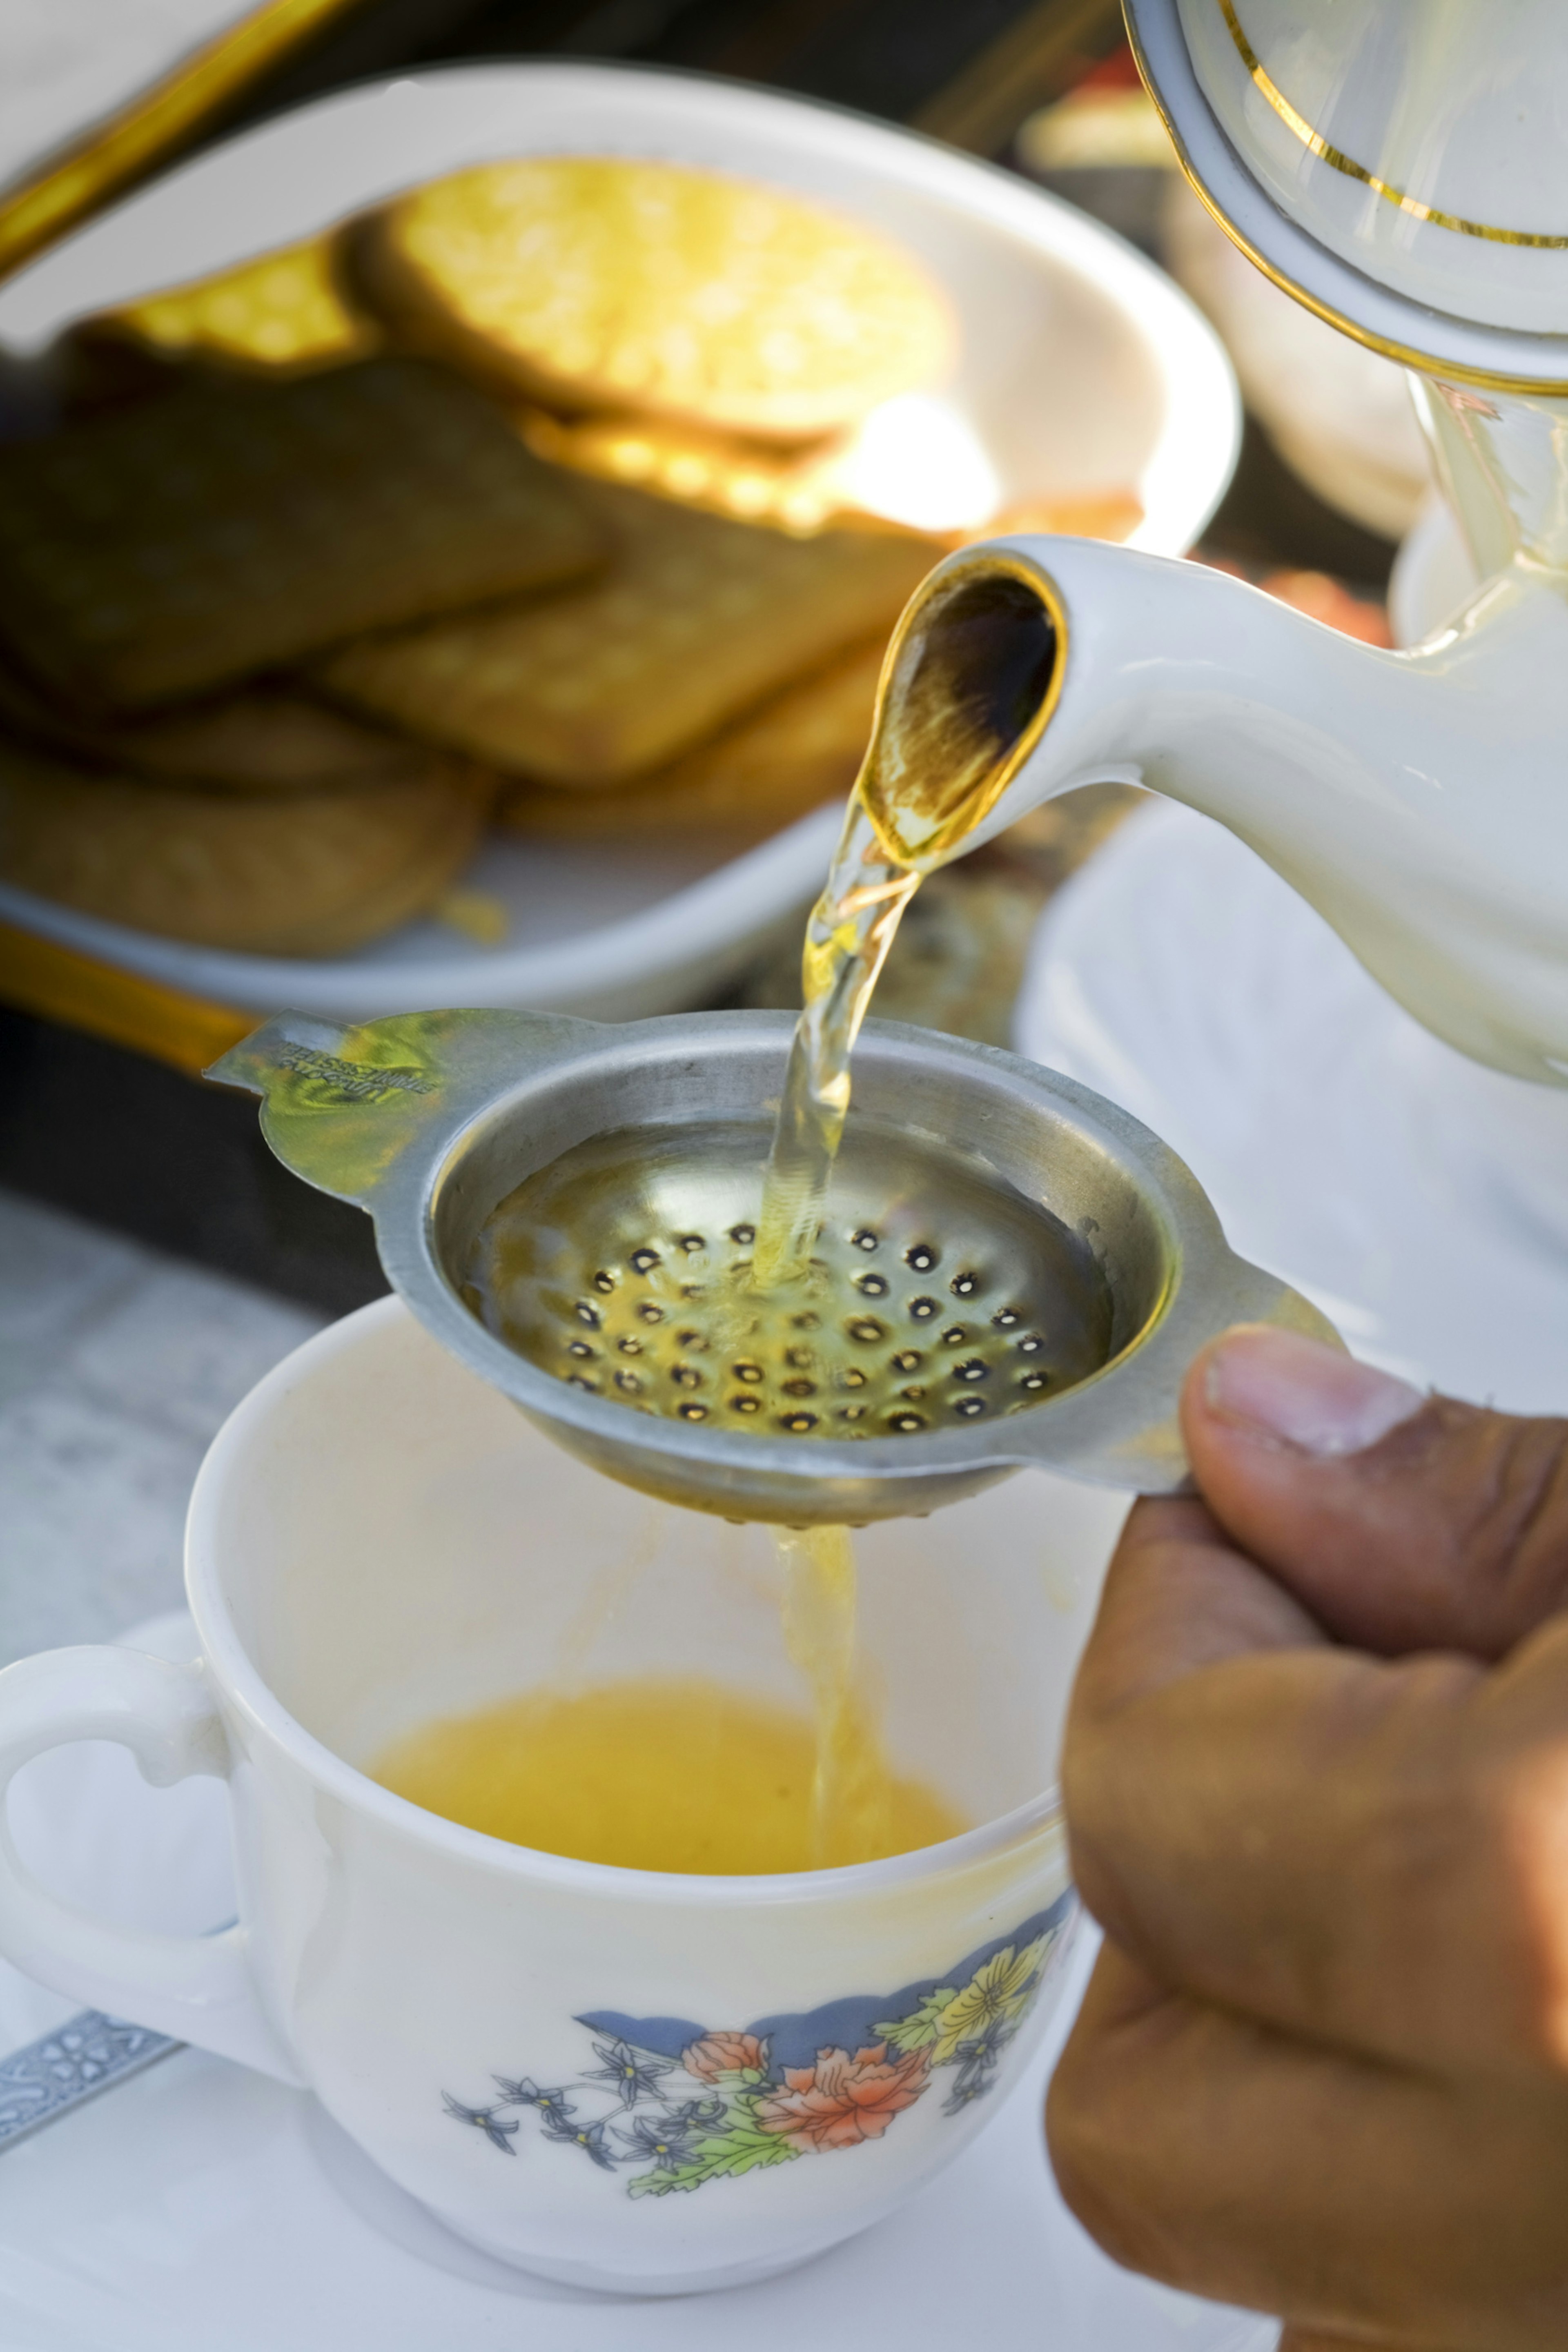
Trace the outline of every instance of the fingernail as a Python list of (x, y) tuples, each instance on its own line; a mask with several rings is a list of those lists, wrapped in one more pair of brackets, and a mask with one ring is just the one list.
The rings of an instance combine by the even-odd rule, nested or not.
[(1426, 1400), (1423, 1393), (1406, 1382), (1298, 1334), (1267, 1328), (1241, 1329), (1217, 1342), (1205, 1368), (1205, 1392), (1209, 1408), (1229, 1419), (1252, 1425), (1278, 1440), (1317, 1456), (1340, 1456), (1364, 1451), (1420, 1409)]

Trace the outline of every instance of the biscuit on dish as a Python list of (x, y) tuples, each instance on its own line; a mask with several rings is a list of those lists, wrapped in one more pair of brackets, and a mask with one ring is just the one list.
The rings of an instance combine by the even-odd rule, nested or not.
[(840, 520), (861, 528), (896, 528), (846, 493), (838, 473), (844, 445), (841, 436), (797, 447), (770, 446), (661, 419), (640, 418), (612, 413), (564, 419), (528, 403), (514, 411), (518, 428), (528, 446), (546, 460), (584, 475), (626, 485), (732, 519), (809, 534)]
[[(529, 403), (514, 409), (518, 430), (535, 454), (572, 471), (639, 488), (718, 514), (805, 534), (831, 526), (890, 530), (913, 529), (867, 501), (867, 472), (856, 436), (833, 436), (800, 449), (773, 446), (664, 420), (609, 412), (564, 419)], [(1124, 543), (1143, 520), (1145, 509), (1133, 488), (1114, 486), (1085, 493), (1023, 498), (966, 525), (926, 530), (920, 534), (937, 545), (955, 549), (981, 539), (1026, 532), (1081, 536)], [(917, 488), (922, 481), (918, 439), (900, 471)]]
[(343, 268), (356, 296), (381, 315), (398, 340), (423, 343), (501, 378), (546, 405), (569, 411), (613, 408), (773, 441), (799, 442), (844, 427), (880, 401), (931, 382), (946, 366), (954, 342), (947, 299), (911, 255), (871, 227), (784, 188), (668, 162), (553, 155), (476, 166), (426, 184), (352, 226), (344, 234)]
[(125, 363), (139, 357), (153, 363), (153, 371), (195, 363), (262, 377), (308, 373), (372, 355), (384, 340), (375, 320), (348, 299), (338, 282), (333, 257), (334, 237), (329, 233), (253, 257), (219, 272), (84, 317), (67, 330), (59, 346), (68, 398), (90, 398), (96, 369), (111, 386), (129, 377)]
[(0, 880), (99, 919), (230, 951), (287, 956), (328, 956), (351, 950), (431, 907), (471, 857), (488, 812), (489, 793), (460, 762), (417, 782), (281, 798), (216, 795), (84, 772), (0, 741)]
[(0, 623), (10, 644), (61, 699), (100, 709), (132, 709), (199, 693), (258, 669), (280, 666), (365, 630), (561, 581), (594, 568), (604, 543), (573, 483), (532, 457), (492, 403), (448, 373), (424, 361), (381, 358), (273, 384), (201, 377), (138, 405), (0, 452)]
[(673, 760), (763, 699), (879, 629), (885, 635), (937, 552), (914, 536), (840, 531), (804, 539), (715, 517), (644, 494), (584, 479), (580, 488), (614, 538), (616, 553), (596, 580), (543, 599), (501, 604), (347, 646), (310, 669), (325, 690), (399, 726), (540, 783), (588, 790), (616, 786)]
[(625, 789), (587, 793), (516, 784), (504, 792), (496, 814), (501, 825), (526, 835), (561, 839), (645, 840), (710, 834), (763, 838), (825, 803), (848, 794), (868, 745), (885, 646), (879, 637), (818, 674), (788, 688), (718, 736)]
[(57, 704), (0, 651), (0, 723), (15, 740), (91, 768), (214, 791), (279, 793), (376, 787), (388, 782), (417, 781), (442, 756), (426, 746), (372, 726), (280, 679), (252, 680), (222, 695), (170, 706), (151, 714), (94, 720)]

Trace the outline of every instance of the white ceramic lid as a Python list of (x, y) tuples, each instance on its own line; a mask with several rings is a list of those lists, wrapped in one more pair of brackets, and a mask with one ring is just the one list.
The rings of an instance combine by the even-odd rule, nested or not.
[(1127, 0), (1139, 57), (1190, 173), (1238, 243), (1290, 292), (1377, 349), (1469, 380), (1532, 386), (1568, 383), (1568, 11), (1553, 0)]

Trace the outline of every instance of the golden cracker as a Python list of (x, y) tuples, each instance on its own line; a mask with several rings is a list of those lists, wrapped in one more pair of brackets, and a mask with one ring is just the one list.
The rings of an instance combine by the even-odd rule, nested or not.
[(313, 956), (344, 953), (432, 907), (471, 857), (487, 814), (488, 797), (463, 771), (437, 780), (281, 800), (214, 795), (85, 772), (0, 741), (0, 879), (89, 916), (205, 946), (249, 953)]
[(125, 346), (170, 366), (193, 362), (267, 376), (306, 373), (370, 356), (384, 341), (376, 322), (348, 300), (340, 286), (333, 264), (333, 236), (328, 234), (276, 250), (203, 278), (79, 320), (63, 337), (68, 373), (78, 360), (89, 366), (100, 351), (110, 366)]
[[(520, 433), (536, 455), (570, 470), (628, 486), (715, 513), (807, 535), (827, 527), (908, 530), (864, 503), (856, 491), (853, 441), (836, 436), (801, 448), (779, 448), (662, 420), (606, 414), (563, 419), (529, 404), (513, 411)], [(1126, 541), (1143, 520), (1144, 509), (1134, 489), (1117, 487), (1072, 497), (1023, 499), (967, 527), (917, 534), (949, 549), (1008, 533), (1038, 532)]]
[(716, 834), (763, 838), (827, 801), (848, 794), (869, 741), (884, 646), (878, 638), (823, 672), (789, 688), (719, 736), (626, 789), (577, 793), (518, 784), (502, 796), (497, 818), (510, 830), (540, 837), (618, 842)]
[(867, 528), (895, 529), (846, 493), (840, 476), (843, 439), (837, 436), (799, 447), (779, 448), (667, 421), (605, 414), (565, 420), (530, 404), (516, 411), (518, 428), (535, 455), (572, 470), (637, 488), (730, 518), (808, 534), (834, 523)]
[(571, 485), (531, 456), (490, 402), (436, 365), (385, 358), (268, 385), (203, 378), (127, 410), (0, 453), (0, 627), (58, 695), (100, 709), (134, 708), (198, 693), (255, 670), (278, 667), (361, 632), (582, 574), (598, 561), (602, 539)]
[(954, 335), (946, 299), (914, 257), (867, 226), (781, 188), (684, 165), (627, 159), (556, 156), (475, 167), (426, 184), (354, 226), (342, 248), (353, 288), (401, 337), (425, 342), (503, 377), (533, 398), (566, 410), (610, 408), (777, 441), (801, 441), (847, 425), (879, 402), (933, 380), (949, 362)]
[(440, 755), (409, 739), (377, 730), (282, 681), (264, 680), (205, 700), (174, 706), (149, 717), (99, 720), (63, 709), (41, 693), (26, 674), (0, 656), (0, 721), (16, 740), (91, 767), (215, 791), (278, 793), (363, 788), (426, 777)]
[(581, 489), (616, 540), (616, 555), (598, 580), (544, 600), (499, 606), (345, 648), (311, 669), (325, 689), (414, 732), (542, 783), (584, 788), (610, 787), (668, 762), (777, 689), (876, 631), (887, 632), (933, 559), (930, 543), (904, 536), (832, 531), (804, 539), (722, 520), (633, 491), (584, 480)]

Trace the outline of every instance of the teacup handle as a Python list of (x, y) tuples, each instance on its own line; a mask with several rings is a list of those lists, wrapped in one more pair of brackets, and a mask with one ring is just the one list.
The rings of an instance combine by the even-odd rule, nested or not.
[(0, 1673), (0, 1954), (38, 1981), (87, 2005), (219, 2054), (297, 2085), (302, 2078), (260, 2006), (247, 1958), (247, 1930), (237, 1925), (214, 1936), (176, 1936), (111, 1924), (51, 1895), (22, 1863), (5, 1817), (9, 1781), (26, 1762), (50, 1748), (79, 1740), (107, 1739), (130, 1748), (148, 1782), (163, 1787), (197, 1772), (226, 1777), (231, 1764), (226, 1737), (200, 1664), (177, 1664), (130, 1649), (105, 1645), (67, 1648), (26, 1657)]

